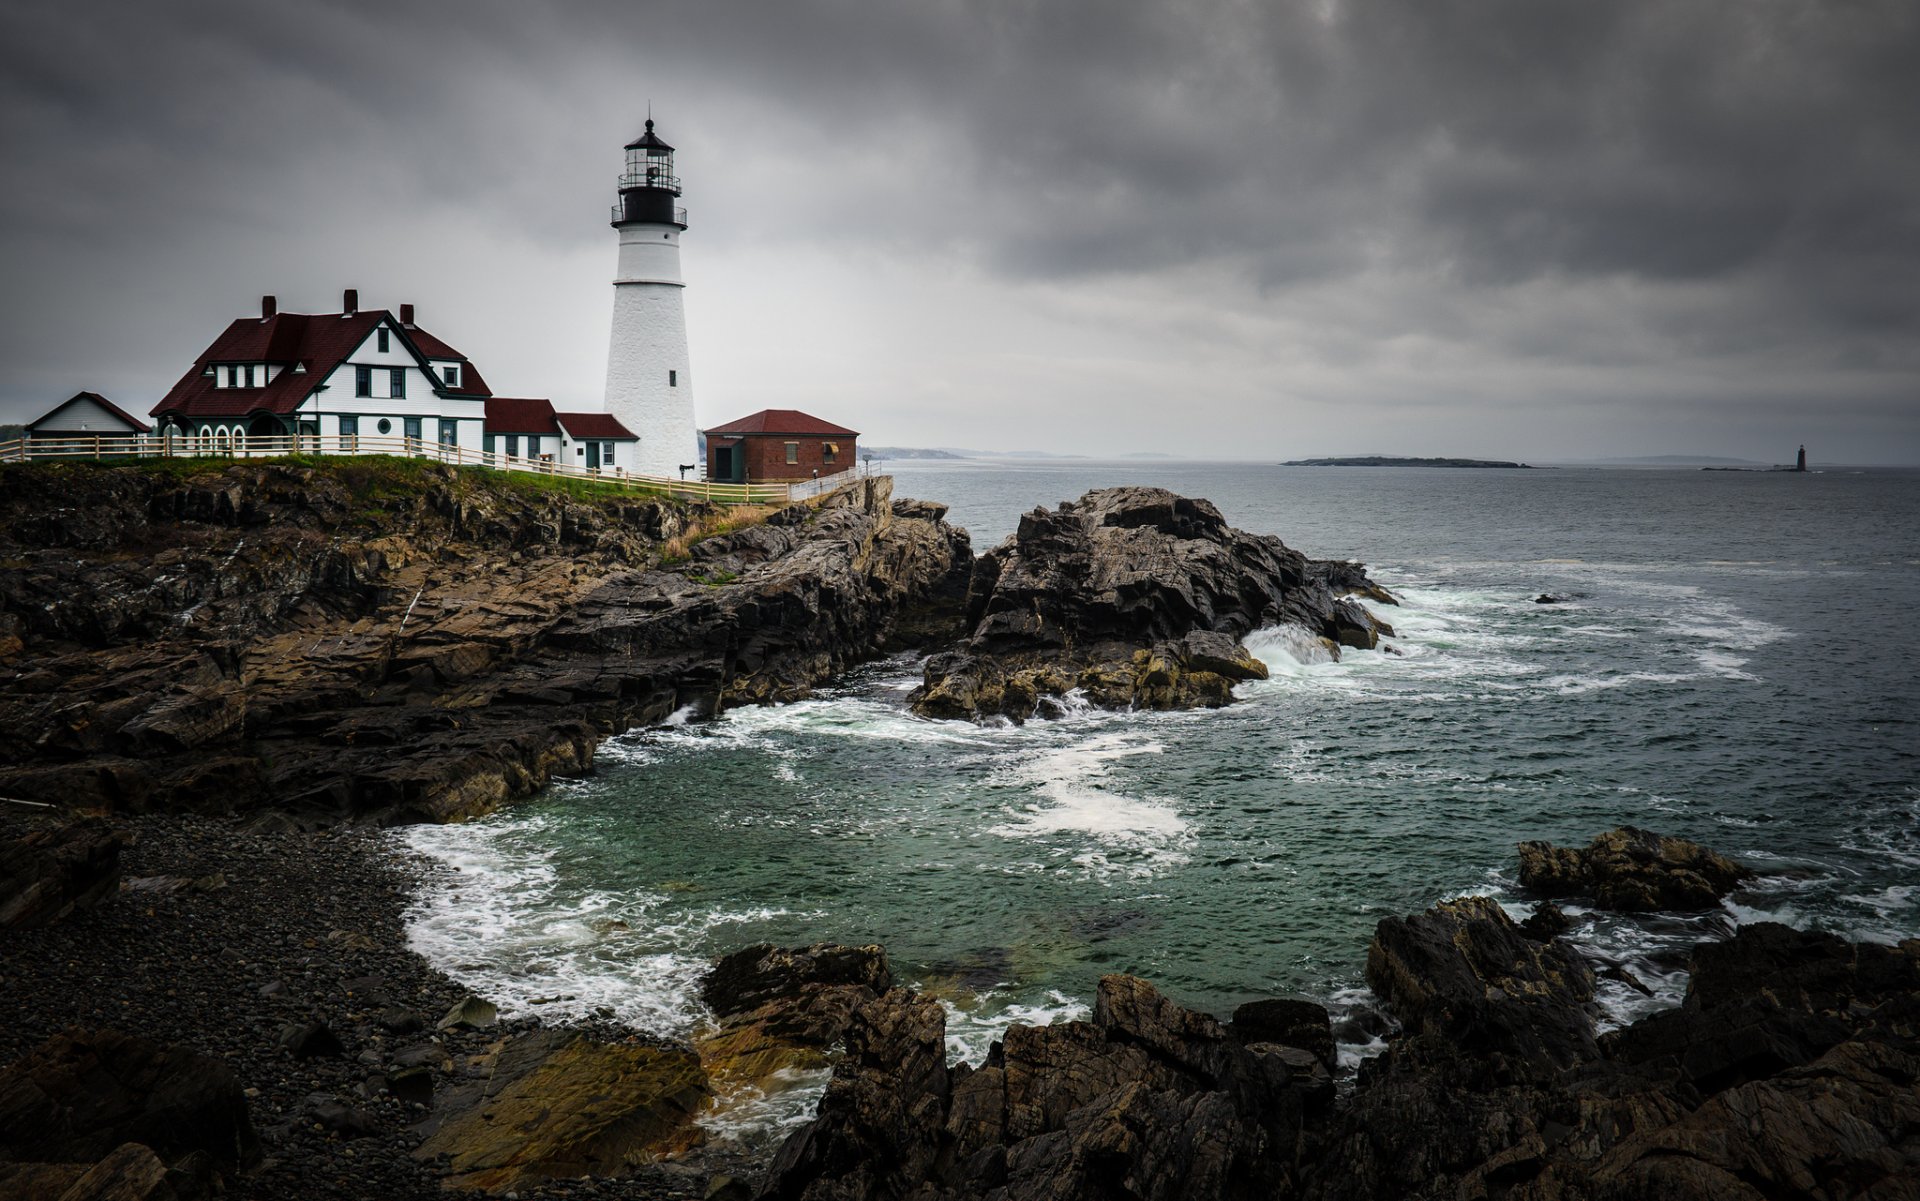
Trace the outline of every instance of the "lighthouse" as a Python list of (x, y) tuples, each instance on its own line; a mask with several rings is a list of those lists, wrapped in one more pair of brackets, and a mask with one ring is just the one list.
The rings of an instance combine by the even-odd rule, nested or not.
[(611, 222), (620, 238), (604, 408), (640, 438), (632, 469), (641, 474), (674, 477), (681, 465), (696, 462), (696, 427), (689, 369), (679, 243), (687, 223), (673, 161), (674, 148), (657, 135), (650, 117), (641, 136), (625, 147), (626, 161)]

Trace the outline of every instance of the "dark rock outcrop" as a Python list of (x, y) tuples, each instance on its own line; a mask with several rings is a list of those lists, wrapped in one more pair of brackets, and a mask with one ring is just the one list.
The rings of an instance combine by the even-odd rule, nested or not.
[(1275, 539), (1231, 529), (1213, 504), (1154, 488), (1126, 487), (1092, 491), (1078, 501), (1025, 514), (1015, 535), (975, 563), (966, 599), (967, 636), (957, 647), (929, 659), (923, 684), (909, 698), (917, 712), (934, 717), (1030, 716), (1051, 711), (1067, 693), (1078, 690), (1097, 706), (1164, 709), (1224, 705), (1238, 682), (1266, 677), (1266, 668), (1239, 641), (1261, 627), (1289, 622), (1301, 626), (1337, 655), (1341, 646), (1370, 648), (1392, 630), (1345, 594), (1394, 603), (1355, 563), (1311, 561)]
[(1380, 923), (1368, 957), (1368, 981), (1403, 1024), (1383, 1054), (1364, 1065), (1351, 1092), (1337, 1102), (1325, 1069), (1327, 1014), (1304, 1002), (1262, 1001), (1240, 1007), (1231, 1026), (1180, 1008), (1134, 977), (1104, 977), (1092, 1021), (1011, 1029), (979, 1068), (945, 1066), (941, 1007), (901, 989), (870, 997), (853, 1011), (846, 1046), (816, 1120), (785, 1144), (760, 1195), (785, 1201), (974, 1201), (1294, 1197), (1331, 1201), (1383, 1198), (1509, 1198), (1519, 1201), (1920, 1199), (1920, 939), (1892, 948), (1761, 923), (1697, 948), (1685, 1003), (1596, 1038), (1589, 967), (1546, 923), (1523, 929), (1488, 898), (1464, 898)]
[(121, 883), (120, 854), (125, 838), (102, 820), (90, 819), (59, 825), (45, 825), (0, 843), (0, 929), (45, 925), (92, 906), (115, 893)]
[(914, 1197), (1085, 1198), (1265, 1197), (1284, 1193), (1292, 1180), (1303, 1126), (1329, 1096), (1295, 1065), (1313, 1056), (1266, 1043), (1243, 1043), (1213, 1018), (1178, 1007), (1136, 977), (1103, 977), (1092, 1020), (1045, 1027), (1013, 1026), (980, 1067), (948, 1069), (944, 1051), (944, 1012), (937, 1003), (897, 988), (860, 1006), (816, 1120), (784, 1145), (761, 1196), (786, 1199)]
[(0, 748), (0, 795), (131, 811), (280, 809), (304, 824), (444, 820), (481, 813), (587, 766), (603, 737), (683, 711), (708, 715), (730, 705), (801, 698), (817, 683), (902, 643), (955, 632), (972, 552), (938, 506), (893, 501), (884, 476), (749, 521), (707, 505), (628, 494), (576, 495), (506, 474), (398, 460), (317, 467), (250, 463), (179, 477), (161, 469), (23, 465), (0, 471), (0, 616), (0, 725), (17, 735)]
[(1749, 870), (1717, 853), (1688, 840), (1624, 826), (1596, 837), (1586, 849), (1563, 848), (1536, 841), (1519, 844), (1521, 886), (1544, 897), (1591, 896), (1600, 907), (1625, 912), (1710, 909), (1752, 875)]
[(54, 1037), (0, 1073), (0, 1160), (36, 1163), (97, 1163), (126, 1143), (138, 1143), (169, 1163), (196, 1152), (229, 1169), (252, 1162), (259, 1150), (240, 1084), (224, 1062), (182, 1048), (162, 1046), (115, 1031), (74, 1030)]

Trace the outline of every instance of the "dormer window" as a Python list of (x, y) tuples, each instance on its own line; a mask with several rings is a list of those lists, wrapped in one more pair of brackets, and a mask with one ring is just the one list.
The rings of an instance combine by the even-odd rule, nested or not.
[(461, 373), (459, 364), (444, 365), (441, 369), (444, 383), (450, 387), (459, 387), (461, 382)]

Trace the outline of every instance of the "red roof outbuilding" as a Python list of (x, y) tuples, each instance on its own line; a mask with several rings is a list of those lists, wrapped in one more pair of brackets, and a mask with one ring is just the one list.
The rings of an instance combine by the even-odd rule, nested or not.
[(603, 412), (571, 412), (555, 414), (555, 419), (572, 439), (617, 440), (638, 441), (638, 436), (632, 433), (611, 414)]
[(710, 436), (731, 436), (751, 434), (770, 434), (809, 437), (827, 436), (858, 437), (856, 431), (820, 419), (798, 410), (768, 409), (705, 431)]

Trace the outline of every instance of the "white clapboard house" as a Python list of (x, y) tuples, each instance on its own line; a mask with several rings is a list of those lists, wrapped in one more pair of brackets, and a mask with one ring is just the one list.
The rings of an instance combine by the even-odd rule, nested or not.
[(548, 401), (496, 398), (467, 356), (415, 324), (413, 305), (403, 304), (398, 312), (359, 309), (357, 291), (348, 289), (338, 314), (279, 313), (274, 297), (264, 297), (260, 316), (232, 321), (152, 410), (157, 436), (171, 449), (217, 454), (241, 452), (263, 440), (302, 439), (302, 449), (322, 453), (383, 453), (456, 452), (455, 460), (514, 467), (534, 463), (600, 468), (630, 464), (637, 439), (608, 414), (558, 414)]

